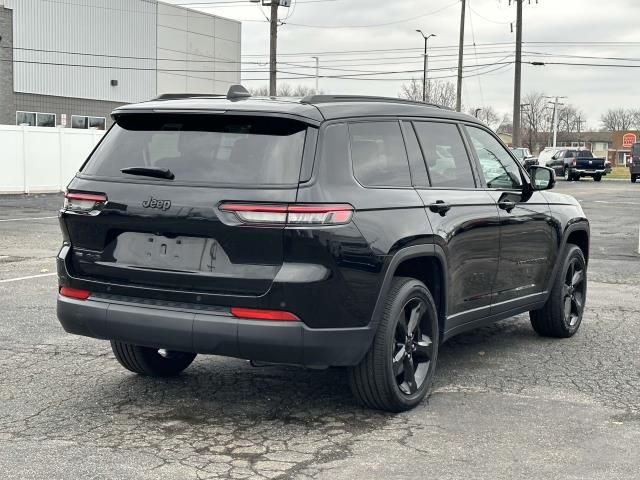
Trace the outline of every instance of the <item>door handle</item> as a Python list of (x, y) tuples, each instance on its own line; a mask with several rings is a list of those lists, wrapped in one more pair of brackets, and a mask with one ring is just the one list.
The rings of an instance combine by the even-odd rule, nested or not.
[(436, 202), (429, 205), (430, 212), (431, 211), (440, 214), (441, 216), (445, 216), (447, 212), (451, 209), (451, 204), (447, 203), (442, 200), (437, 200)]
[(509, 212), (515, 208), (516, 204), (515, 202), (511, 201), (500, 201), (498, 204), (499, 208), (500, 208)]

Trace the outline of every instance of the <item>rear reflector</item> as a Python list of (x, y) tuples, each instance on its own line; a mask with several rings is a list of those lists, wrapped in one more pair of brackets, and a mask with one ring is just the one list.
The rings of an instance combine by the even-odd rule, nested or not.
[(107, 199), (106, 195), (98, 194), (72, 193), (66, 193), (65, 196), (64, 208), (66, 209), (78, 211), (91, 211), (95, 209), (97, 205), (105, 203)]
[(85, 290), (76, 289), (67, 287), (60, 287), (59, 292), (61, 296), (82, 300), (86, 300), (90, 296), (90, 292)]
[(245, 223), (256, 223), (290, 225), (337, 225), (349, 223), (353, 215), (353, 207), (348, 204), (301, 204), (279, 205), (228, 203), (224, 203), (219, 206), (220, 210), (234, 213), (238, 219)]
[(245, 319), (263, 320), (282, 321), (299, 321), (300, 319), (292, 313), (283, 311), (252, 309), (232, 307), (231, 310), (231, 314), (235, 317)]

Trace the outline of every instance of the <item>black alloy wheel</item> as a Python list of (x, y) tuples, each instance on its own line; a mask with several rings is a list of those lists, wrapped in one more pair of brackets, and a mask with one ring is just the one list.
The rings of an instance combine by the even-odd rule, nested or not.
[(580, 264), (579, 259), (572, 258), (567, 268), (562, 291), (563, 296), (564, 314), (564, 319), (568, 328), (572, 328), (581, 320), (584, 308), (585, 295), (586, 291), (586, 274), (584, 266)]
[(360, 363), (349, 370), (350, 385), (353, 393), (360, 403), (371, 408), (393, 412), (405, 411), (417, 406), (429, 393), (433, 379), (437, 360), (439, 341), (438, 315), (435, 303), (428, 288), (416, 278), (395, 277), (387, 296), (375, 336), (369, 350)]
[(566, 244), (564, 261), (556, 274), (553, 286), (546, 303), (542, 308), (530, 312), (530, 318), (532, 326), (537, 333), (542, 336), (561, 338), (567, 338), (573, 336), (578, 330), (582, 322), (585, 306), (587, 290), (587, 266), (583, 252), (578, 246), (571, 244)]
[(427, 376), (433, 355), (433, 341), (427, 325), (421, 325), (421, 321), (427, 308), (425, 302), (419, 298), (413, 298), (407, 302), (398, 315), (395, 333), (395, 344), (392, 359), (392, 365), (393, 373), (400, 391), (407, 395), (414, 395), (422, 386)]

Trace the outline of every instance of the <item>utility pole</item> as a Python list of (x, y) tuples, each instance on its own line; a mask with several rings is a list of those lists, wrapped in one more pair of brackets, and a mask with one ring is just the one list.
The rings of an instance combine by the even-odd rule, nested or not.
[(565, 96), (554, 96), (556, 97), (545, 96), (544, 98), (554, 99), (554, 101), (548, 103), (553, 103), (553, 142), (554, 149), (557, 145), (557, 137), (558, 123), (557, 119), (558, 109), (558, 105), (563, 105), (559, 103), (559, 99), (568, 98)]
[(515, 0), (517, 4), (516, 38), (516, 51), (515, 68), (514, 91), (513, 116), (513, 134), (512, 139), (514, 147), (519, 147), (521, 142), (521, 123), (520, 119), (521, 89), (521, 69), (522, 65), (521, 61), (522, 57), (522, 18), (523, 0)]
[(316, 66), (315, 71), (315, 93), (318, 94), (319, 92), (319, 57), (317, 56), (310, 57), (314, 59), (315, 59)]
[(435, 34), (430, 34), (426, 35), (419, 29), (417, 29), (416, 32), (420, 33), (424, 40), (424, 60), (423, 83), (423, 102), (427, 102), (427, 89), (428, 67), (428, 55), (427, 53), (428, 39), (437, 35)]
[(278, 8), (281, 0), (271, 0), (270, 29), (270, 74), (269, 91), (270, 96), (276, 96), (277, 92), (277, 88), (276, 84), (277, 78), (277, 64), (276, 60), (277, 54), (277, 40), (278, 18)]
[(465, 14), (466, 8), (466, 0), (461, 0), (462, 5), (461, 10), (460, 32), (459, 47), (457, 81), (456, 106), (456, 111), (460, 112), (462, 104), (462, 81), (463, 65), (464, 43)]

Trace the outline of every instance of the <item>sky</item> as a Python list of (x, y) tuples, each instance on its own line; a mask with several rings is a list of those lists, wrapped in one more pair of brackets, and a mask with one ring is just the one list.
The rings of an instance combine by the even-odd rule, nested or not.
[[(285, 23), (279, 29), (278, 57), (280, 76), (297, 78), (279, 80), (290, 85), (303, 84), (314, 88), (315, 61), (312, 56), (319, 56), (321, 76), (352, 76), (348, 78), (320, 78), (320, 89), (325, 93), (397, 96), (403, 84), (413, 77), (422, 79), (424, 41), (416, 29), (436, 34), (429, 42), (429, 77), (455, 82), (461, 6), (460, 0), (294, 0), (290, 8), (279, 7), (279, 18)], [(524, 0), (523, 62), (544, 61), (546, 66), (522, 65), (522, 95), (534, 91), (553, 96), (567, 96), (561, 101), (575, 106), (586, 114), (587, 128), (600, 128), (600, 114), (611, 108), (640, 108), (640, 0), (530, 0)], [(515, 34), (511, 30), (511, 21), (515, 32), (516, 5), (508, 0), (467, 0), (464, 61), (466, 78), (463, 83), (463, 104), (467, 107), (493, 106), (500, 113), (512, 112), (513, 100)], [(168, 0), (182, 5), (193, 2), (192, 8), (242, 21), (242, 82), (247, 86), (256, 87), (268, 84), (269, 27), (265, 18), (270, 10), (245, 0), (213, 0), (197, 3), (193, 0)], [(631, 65), (638, 68), (605, 67), (551, 64), (548, 62)], [(368, 76), (368, 72), (404, 72)]]

